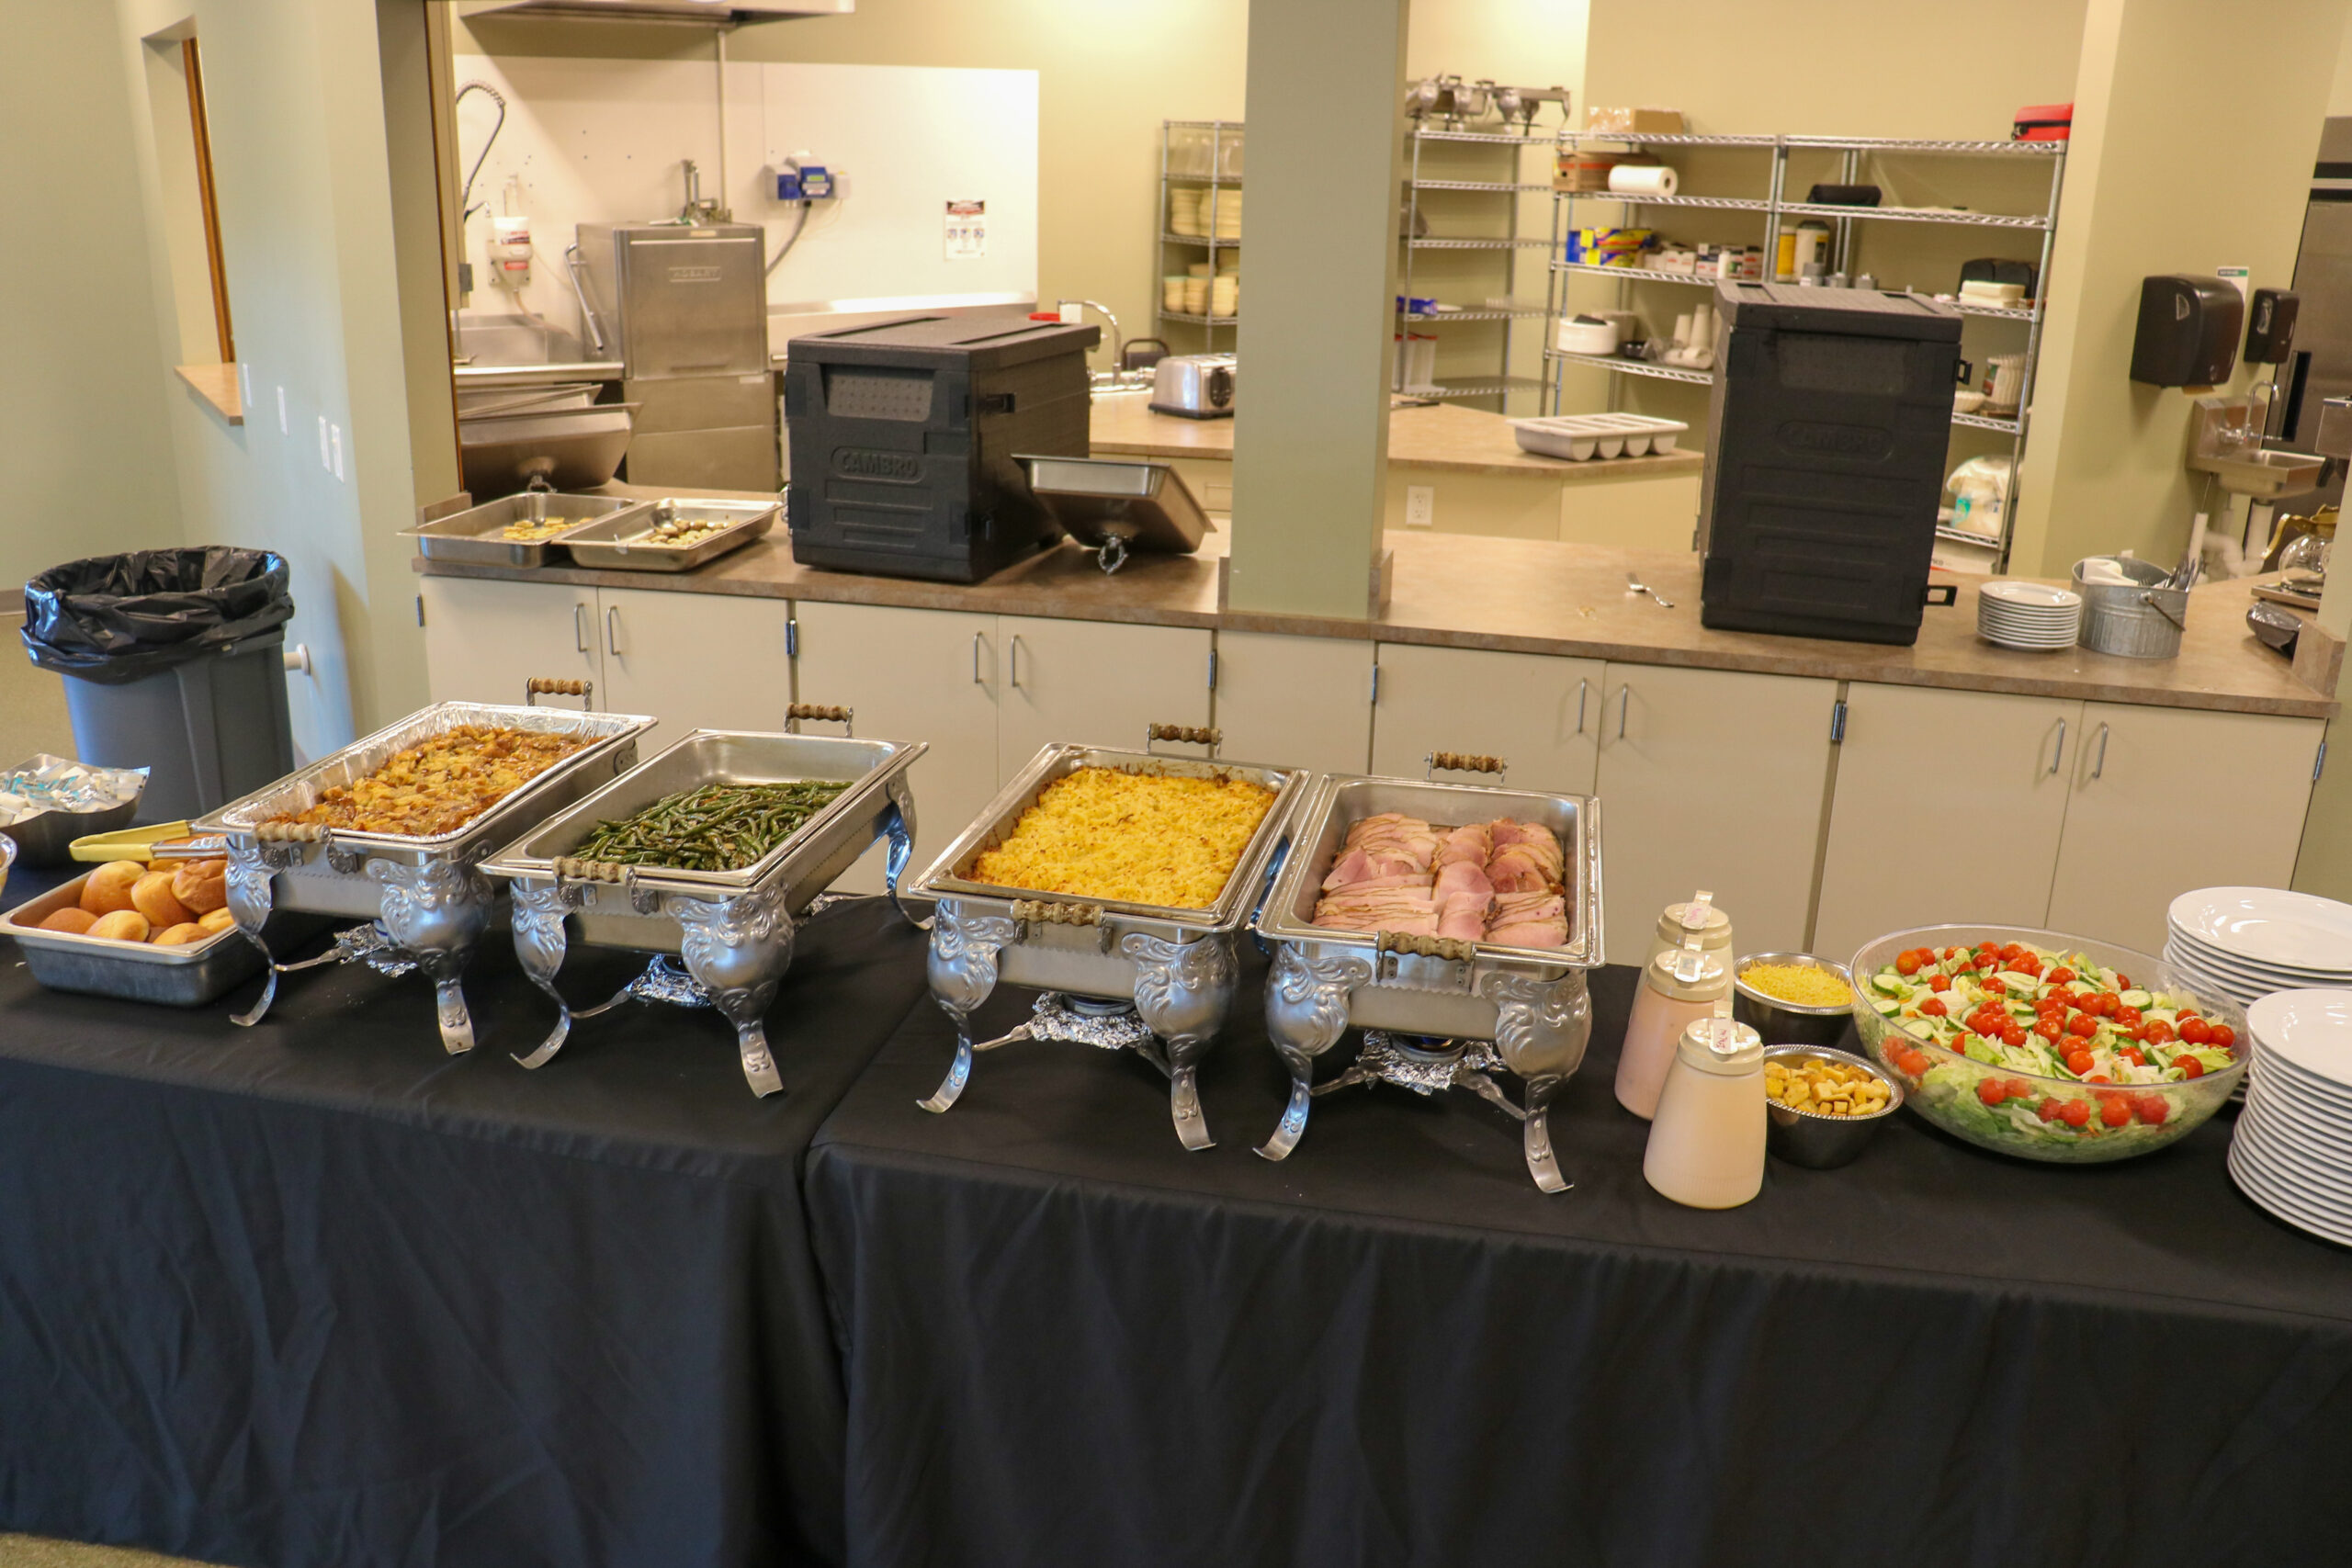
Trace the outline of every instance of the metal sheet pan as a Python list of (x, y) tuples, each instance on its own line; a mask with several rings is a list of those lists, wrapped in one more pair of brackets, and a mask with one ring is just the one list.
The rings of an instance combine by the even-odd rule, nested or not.
[(617, 521), (646, 507), (644, 501), (539, 491), (511, 495), (402, 531), (401, 536), (413, 541), (420, 556), (435, 560), (532, 568), (546, 564), (564, 536), (534, 542), (511, 542), (498, 536), (505, 526), (522, 521), (542, 521), (551, 514), (580, 519), (580, 525)]
[(203, 1006), (263, 969), (261, 953), (232, 927), (196, 943), (167, 947), (40, 930), (40, 922), (59, 909), (76, 907), (88, 873), (10, 910), (0, 926), (19, 945), (33, 978), (47, 988), (181, 1007)]
[(1065, 531), (1085, 547), (1102, 548), (1116, 541), (1118, 549), (1194, 552), (1214, 525), (1179, 473), (1169, 463), (1134, 458), (1019, 456), (1033, 491)]
[[(678, 498), (649, 502), (644, 510), (603, 519), (563, 536), (561, 542), (580, 566), (612, 570), (675, 572), (693, 570), (723, 554), (749, 544), (771, 531), (780, 511), (780, 503)], [(716, 534), (684, 547), (648, 542), (654, 529), (663, 522), (720, 521), (728, 525)]]

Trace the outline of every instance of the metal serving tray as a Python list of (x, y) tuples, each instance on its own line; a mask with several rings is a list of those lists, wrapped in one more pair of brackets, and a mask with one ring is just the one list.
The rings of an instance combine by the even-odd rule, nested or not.
[(1116, 571), (1131, 548), (1182, 553), (1195, 551), (1214, 524), (1171, 464), (1131, 458), (1015, 456), (1025, 470), (1033, 491), (1067, 533), (1084, 547), (1097, 550), (1104, 572)]
[(40, 922), (59, 909), (76, 906), (88, 873), (10, 910), (0, 926), (17, 943), (35, 982), (51, 989), (182, 1007), (204, 1006), (263, 968), (264, 959), (232, 927), (196, 943), (166, 947), (39, 930)]
[[(1566, 1189), (1548, 1142), (1548, 1100), (1581, 1063), (1591, 1026), (1586, 972), (1604, 963), (1599, 801), (1591, 797), (1459, 784), (1336, 774), (1318, 778), (1298, 818), (1291, 852), (1275, 880), (1256, 928), (1275, 949), (1266, 993), (1266, 1030), (1293, 1074), (1293, 1092), (1284, 1117), (1260, 1154), (1275, 1160), (1285, 1157), (1302, 1136), (1314, 1088), (1312, 1064), (1352, 1026), (1368, 1029), (1365, 1064), (1327, 1089), (1384, 1077), (1421, 1091), (1460, 1083), (1523, 1118), (1530, 1172), (1547, 1191)], [(1553, 950), (1334, 930), (1311, 925), (1313, 908), (1351, 824), (1390, 810), (1451, 828), (1507, 817), (1551, 828), (1561, 839), (1570, 936), (1567, 947)], [(1512, 1106), (1485, 1071), (1505, 1066), (1527, 1081), (1527, 1107)], [(1464, 1043), (1492, 1042), (1491, 1050)]]
[[(1306, 771), (1265, 765), (1204, 761), (1105, 748), (1051, 743), (1041, 750), (915, 884), (915, 892), (938, 899), (927, 973), (934, 998), (957, 1023), (958, 1050), (945, 1080), (922, 1105), (937, 1112), (951, 1108), (967, 1083), (975, 1053), (1022, 1039), (1054, 1038), (1136, 1049), (1170, 1075), (1175, 1128), (1187, 1148), (1212, 1147), (1197, 1100), (1195, 1071), (1228, 1011), (1238, 976), (1235, 945), (1283, 848)], [(1241, 778), (1275, 790), (1275, 798), (1212, 908), (1193, 909), (1062, 897), (972, 880), (969, 874), (977, 855), (1001, 841), (1047, 786), (1068, 773), (1091, 765), (1159, 775)], [(1031, 1021), (1001, 1039), (975, 1044), (968, 1021), (1001, 980), (1045, 990)], [(1182, 737), (1216, 745), (1216, 731), (1186, 731)], [(1112, 1003), (1109, 1009), (1066, 1002), (1065, 995)]]
[[(888, 838), (888, 880), (893, 900), (911, 847), (915, 808), (907, 773), (927, 744), (773, 733), (697, 730), (535, 828), (484, 865), (486, 873), (513, 882), (514, 948), (526, 973), (559, 1005), (559, 1024), (522, 1065), (535, 1068), (554, 1057), (573, 1022), (634, 998), (710, 1002), (736, 1027), (746, 1078), (762, 1097), (783, 1088), (764, 1036), (763, 1017), (793, 957), (796, 919), (879, 838)], [(599, 822), (626, 818), (668, 795), (709, 783), (763, 784), (805, 780), (842, 781), (852, 786), (755, 864), (732, 873), (614, 866), (573, 860), (569, 854)], [(572, 941), (684, 957), (686, 981), (659, 957), (647, 975), (602, 1005), (574, 1012), (554, 984)]]
[[(526, 824), (568, 805), (635, 763), (638, 737), (656, 721), (650, 716), (452, 702), (430, 705), (277, 782), (195, 820), (192, 832), (222, 834), (228, 842), (230, 903), (241, 931), (267, 955), (260, 932), (272, 909), (307, 911), (379, 922), (390, 945), (435, 981), (440, 1037), (452, 1054), (471, 1049), (473, 1030), (458, 982), (466, 962), (489, 919), (495, 890), (477, 867), (493, 846), (511, 838)], [(537, 775), (454, 831), (432, 837), (354, 832), (269, 820), (307, 808), (329, 787), (355, 784), (408, 746), (469, 724), (591, 736), (592, 743)], [(274, 1000), (277, 976), (292, 967), (272, 960), (270, 979), (254, 1008), (236, 1021), (256, 1023)], [(365, 955), (343, 945), (329, 960)]]
[(505, 525), (523, 521), (543, 521), (552, 513), (560, 516), (578, 515), (582, 525), (595, 522), (616, 522), (649, 506), (644, 501), (542, 491), (514, 494), (401, 531), (401, 536), (413, 540), (420, 556), (433, 560), (530, 568), (546, 565), (552, 547), (561, 544), (574, 529), (545, 540), (527, 543), (507, 541), (498, 536)]
[[(688, 570), (764, 536), (772, 529), (780, 510), (779, 503), (712, 500), (666, 499), (647, 504), (647, 509), (604, 519), (566, 534), (560, 540), (578, 565), (616, 570), (673, 572)], [(667, 521), (720, 521), (729, 525), (706, 539), (684, 547), (646, 542), (656, 526)]]

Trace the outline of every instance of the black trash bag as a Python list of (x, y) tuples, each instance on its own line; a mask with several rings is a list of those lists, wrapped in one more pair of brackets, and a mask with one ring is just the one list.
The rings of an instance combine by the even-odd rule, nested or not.
[(26, 583), (23, 641), (34, 665), (103, 683), (124, 683), (187, 663), (284, 625), (293, 614), (288, 563), (275, 552), (213, 546), (140, 551), (84, 558), (49, 569)]

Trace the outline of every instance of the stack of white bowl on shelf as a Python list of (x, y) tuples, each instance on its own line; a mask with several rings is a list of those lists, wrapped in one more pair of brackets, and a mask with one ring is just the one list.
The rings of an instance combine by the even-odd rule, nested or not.
[(2352, 988), (2352, 906), (2308, 894), (2261, 887), (2222, 886), (2187, 892), (2175, 899), (2168, 909), (2169, 934), (2163, 956), (2192, 984), (2249, 1009), (2257, 999), (2277, 992), (2312, 988)]
[(2000, 647), (2027, 650), (2039, 650), (2072, 648), (2078, 638), (2083, 604), (2082, 595), (2066, 589), (2028, 581), (1996, 580), (1983, 584), (1978, 591), (1978, 635)]
[(2255, 1049), (2245, 1105), (2237, 1119), (2228, 1160), (2232, 1179), (2253, 1202), (2283, 1222), (2331, 1241), (2352, 1246), (2352, 989), (2292, 989), (2264, 997), (2248, 1012)]

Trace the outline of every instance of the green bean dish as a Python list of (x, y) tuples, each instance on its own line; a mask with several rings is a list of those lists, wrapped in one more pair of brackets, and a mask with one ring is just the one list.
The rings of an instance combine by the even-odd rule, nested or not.
[(767, 784), (709, 784), (668, 795), (626, 819), (601, 821), (572, 853), (581, 860), (705, 872), (730, 872), (752, 865), (791, 836), (850, 786), (843, 782), (799, 781)]

